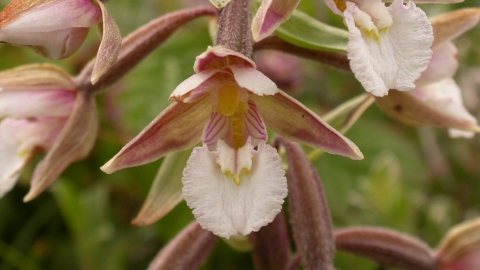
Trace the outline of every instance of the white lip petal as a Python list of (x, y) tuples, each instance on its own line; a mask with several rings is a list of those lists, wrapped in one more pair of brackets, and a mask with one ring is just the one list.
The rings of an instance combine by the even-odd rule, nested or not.
[(193, 213), (197, 220), (203, 228), (211, 231), (216, 235), (227, 238), (237, 234), (242, 234), (246, 235), (261, 228), (271, 222), (280, 211), (284, 199), (287, 195), (287, 187), (285, 173), (282, 167), (281, 160), (275, 149), (262, 143), (258, 146), (258, 150), (254, 150), (248, 142), (245, 147), (251, 147), (250, 150), (253, 154), (251, 169), (247, 175), (243, 174), (239, 186), (229, 177), (224, 175), (216, 162), (219, 152), (210, 152), (206, 146), (194, 149), (192, 154), (183, 173), (183, 191), (184, 197), (189, 207), (193, 209)]
[(354, 16), (362, 11), (354, 4), (347, 1), (347, 8), (344, 13), (345, 22), (350, 32), (348, 48), (348, 55), (351, 67), (356, 77), (362, 84), (367, 91), (377, 96), (383, 96), (387, 94), (389, 89), (395, 89), (403, 91), (411, 90), (415, 87), (414, 82), (428, 66), (432, 53), (430, 48), (433, 41), (433, 31), (427, 17), (423, 11), (410, 2), (404, 6), (401, 0), (397, 0), (388, 7), (394, 23), (386, 29), (379, 29), (378, 34), (367, 32), (356, 27)]

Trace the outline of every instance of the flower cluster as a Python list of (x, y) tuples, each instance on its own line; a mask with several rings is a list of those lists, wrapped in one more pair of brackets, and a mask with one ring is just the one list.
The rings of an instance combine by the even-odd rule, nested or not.
[[(325, 0), (326, 5), (336, 14), (342, 17), (348, 31), (325, 26), (317, 21), (298, 16), (296, 23), (316, 28), (324, 36), (345, 39), (343, 52), (329, 52), (322, 40), (313, 41), (300, 34), (290, 39), (275, 32), (294, 15), (300, 0), (263, 0), (254, 17), (250, 15), (252, 0), (209, 0), (215, 8), (196, 8), (166, 15), (149, 23), (122, 39), (118, 26), (108, 12), (102, 0), (13, 0), (0, 14), (0, 42), (32, 49), (45, 57), (57, 60), (73, 55), (84, 42), (91, 27), (99, 25), (102, 36), (96, 57), (75, 78), (52, 64), (27, 65), (0, 72), (0, 198), (12, 189), (24, 168), (38, 151), (46, 155), (35, 168), (25, 201), (31, 201), (52, 184), (71, 163), (84, 158), (90, 153), (96, 140), (98, 125), (95, 95), (121, 78), (181, 26), (195, 18), (205, 15), (218, 17), (214, 43), (195, 59), (194, 74), (179, 84), (170, 95), (171, 104), (100, 169), (109, 174), (122, 169), (146, 164), (167, 156), (162, 169), (176, 161), (177, 152), (187, 151), (186, 165), (169, 180), (158, 177), (160, 187), (169, 186), (163, 193), (152, 189), (146, 204), (134, 223), (149, 224), (162, 217), (184, 198), (196, 220), (152, 262), (151, 269), (198, 268), (215, 244), (215, 235), (226, 239), (250, 235), (255, 263), (265, 269), (294, 268), (301, 262), (307, 269), (333, 269), (334, 247), (390, 265), (410, 269), (474, 269), (479, 267), (478, 221), (455, 229), (435, 252), (418, 240), (387, 229), (359, 228), (340, 230), (335, 233), (322, 183), (309, 159), (297, 143), (316, 149), (314, 158), (324, 152), (357, 160), (364, 159), (361, 150), (343, 134), (374, 101), (389, 115), (408, 124), (447, 127), (452, 137), (471, 137), (480, 130), (476, 120), (463, 105), (461, 91), (453, 78), (458, 66), (458, 50), (451, 41), (480, 22), (480, 8), (465, 9), (430, 19), (413, 1), (393, 0), (388, 6), (381, 0)], [(301, 79), (287, 80), (293, 67), (270, 68), (271, 79), (257, 69), (253, 52), (263, 46), (326, 63), (339, 62), (351, 72), (367, 92), (332, 111), (323, 119), (304, 105), (278, 88), (273, 79), (290, 83)], [(291, 227), (299, 259), (291, 259), (290, 237), (282, 208), (288, 195)], [(177, 255), (191, 243), (195, 245), (187, 258)], [(268, 129), (278, 135), (270, 146)], [(275, 251), (284, 259), (275, 261)], [(287, 61), (272, 61), (281, 65)], [(428, 2), (455, 2), (449, 0)]]

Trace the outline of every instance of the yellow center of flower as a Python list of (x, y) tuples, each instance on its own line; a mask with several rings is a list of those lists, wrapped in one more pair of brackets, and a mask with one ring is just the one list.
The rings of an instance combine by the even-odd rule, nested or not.
[(238, 92), (238, 87), (232, 83), (226, 83), (220, 87), (218, 91), (218, 95), (219, 101), (218, 108), (221, 113), (226, 116), (230, 116), (234, 115), (237, 109), (239, 103), (240, 95), (239, 90)]
[(218, 99), (219, 103), (217, 108), (220, 113), (230, 118), (230, 123), (232, 127), (232, 143), (234, 148), (237, 149), (241, 147), (245, 144), (244, 132), (243, 127), (244, 115), (248, 110), (248, 106), (247, 102), (241, 100), (241, 91), (244, 91), (237, 84), (233, 83), (224, 83), (218, 90)]

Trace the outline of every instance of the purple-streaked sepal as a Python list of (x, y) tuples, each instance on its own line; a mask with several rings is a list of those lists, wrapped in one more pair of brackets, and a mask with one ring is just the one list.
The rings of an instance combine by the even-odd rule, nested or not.
[(257, 41), (261, 40), (274, 32), (275, 29), (281, 24), (289, 19), (292, 13), (299, 4), (300, 0), (263, 0), (261, 5), (258, 10), (252, 22), (252, 29), (253, 39)]
[(210, 99), (205, 98), (195, 103), (175, 103), (171, 105), (166, 109), (155, 119), (138, 135), (124, 147), (109, 161), (100, 169), (107, 173), (112, 173), (118, 170), (125, 168), (142, 165), (156, 160), (170, 153), (185, 150), (194, 146), (201, 140), (202, 130), (210, 115), (211, 111)]
[(363, 159), (363, 155), (356, 145), (325, 122), (313, 112), (299, 102), (292, 98), (282, 91), (279, 91), (276, 95), (260, 97), (251, 94), (251, 98), (257, 104), (260, 114), (263, 118), (267, 126), (280, 135), (287, 139), (305, 144), (315, 148), (321, 149), (329, 153), (345, 156), (354, 159)]

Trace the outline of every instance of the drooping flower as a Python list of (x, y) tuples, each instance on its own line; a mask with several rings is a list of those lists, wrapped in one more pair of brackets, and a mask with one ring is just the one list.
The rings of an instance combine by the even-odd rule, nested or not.
[(470, 138), (474, 136), (474, 132), (480, 132), (476, 118), (470, 114), (463, 104), (461, 91), (453, 78), (458, 67), (458, 50), (451, 41), (476, 25), (480, 19), (480, 9), (463, 9), (436, 17), (432, 19), (435, 35), (435, 41), (432, 47), (433, 51), (433, 56), (427, 69), (415, 83), (417, 88), (408, 92), (393, 91), (388, 96), (377, 98), (377, 103), (389, 115), (407, 124), (422, 125), (430, 125), (449, 128), (450, 137), (463, 137)]
[(190, 148), (202, 140), (203, 146), (194, 149), (183, 173), (183, 195), (199, 223), (205, 228), (222, 237), (228, 237), (238, 234), (248, 234), (271, 222), (279, 211), (287, 192), (286, 181), (279, 156), (275, 149), (266, 144), (267, 138), (266, 125), (283, 136), (332, 153), (360, 160), (363, 156), (354, 144), (324, 122), (312, 112), (277, 88), (275, 84), (255, 69), (255, 65), (250, 59), (239, 53), (220, 46), (208, 48), (206, 52), (199, 56), (194, 66), (195, 74), (181, 83), (170, 96), (176, 102), (164, 111), (101, 169), (109, 174), (120, 169), (144, 164), (155, 160), (172, 152)]
[(97, 60), (92, 76), (92, 83), (96, 82), (116, 60), (121, 41), (121, 35), (117, 25), (108, 13), (102, 1), (98, 0), (13, 0), (0, 14), (0, 42), (27, 47), (48, 58), (57, 59), (65, 58), (73, 54), (83, 43), (88, 33), (89, 28), (98, 24), (102, 24), (103, 29), (102, 41), (97, 56)]
[(95, 107), (93, 101), (77, 91), (72, 78), (57, 67), (50, 65), (28, 65), (0, 73), (0, 197), (12, 189), (22, 170), (37, 151), (46, 151), (47, 155), (35, 169), (29, 194), (25, 197), (25, 201), (29, 201), (37, 196), (56, 179), (61, 172), (72, 162), (82, 158), (89, 153), (95, 139), (97, 124)]
[(351, 68), (357, 78), (366, 90), (376, 96), (383, 96), (388, 94), (389, 89), (396, 89), (402, 91), (412, 90), (415, 86), (414, 82), (427, 67), (432, 55), (431, 47), (433, 40), (432, 28), (425, 13), (410, 0), (405, 6), (402, 0), (395, 0), (387, 8), (381, 0), (325, 0), (327, 4), (335, 13), (344, 17), (344, 21), (350, 33), (347, 51)]

